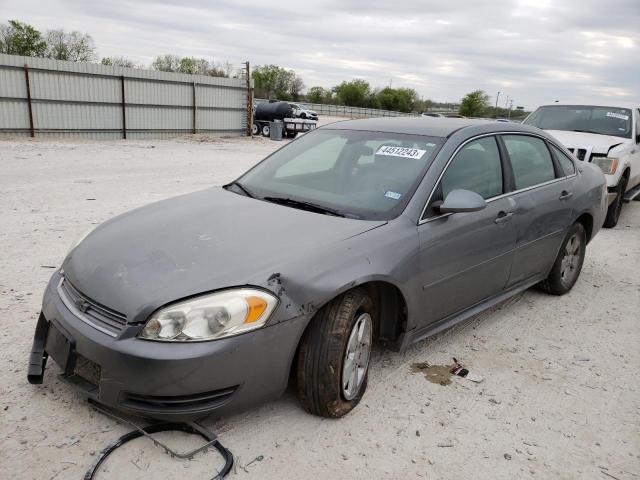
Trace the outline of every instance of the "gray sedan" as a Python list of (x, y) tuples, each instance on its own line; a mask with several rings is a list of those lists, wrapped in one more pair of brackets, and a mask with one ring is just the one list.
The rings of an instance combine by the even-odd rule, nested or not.
[(575, 160), (554, 138), (534, 127), (459, 119), (388, 118), (339, 122), (309, 133), (281, 148), (232, 183), (155, 203), (113, 218), (86, 235), (71, 250), (46, 289), (29, 364), (29, 381), (40, 384), (49, 355), (61, 367), (63, 377), (96, 401), (135, 414), (156, 418), (193, 419), (213, 412), (219, 416), (279, 396), (294, 377), (301, 404), (309, 413), (338, 418), (353, 409), (365, 394), (372, 344), (375, 340), (398, 351), (535, 285), (556, 296), (568, 292), (578, 279), (587, 245), (603, 224), (607, 194), (603, 174), (596, 166)]

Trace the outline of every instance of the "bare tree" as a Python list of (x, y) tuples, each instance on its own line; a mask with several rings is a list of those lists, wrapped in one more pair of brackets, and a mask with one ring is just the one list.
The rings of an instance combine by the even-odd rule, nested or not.
[(101, 59), (101, 65), (111, 66), (115, 66), (129, 68), (142, 68), (142, 66), (132, 60), (128, 59), (124, 57), (105, 57)]
[(96, 59), (95, 45), (91, 36), (77, 31), (67, 32), (61, 29), (56, 29), (47, 31), (46, 38), (47, 48), (45, 54), (46, 57), (58, 60), (62, 60), (78, 62), (90, 62)]

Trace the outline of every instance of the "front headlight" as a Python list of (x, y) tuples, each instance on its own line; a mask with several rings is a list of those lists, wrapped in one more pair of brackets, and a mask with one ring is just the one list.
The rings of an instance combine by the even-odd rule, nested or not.
[(235, 335), (260, 328), (265, 324), (278, 302), (276, 297), (262, 290), (249, 288), (238, 288), (205, 295), (173, 304), (159, 310), (152, 315), (139, 335), (141, 339), (178, 342), (212, 340)]
[(616, 171), (618, 163), (618, 158), (600, 157), (593, 157), (592, 163), (600, 167), (604, 174), (613, 175)]

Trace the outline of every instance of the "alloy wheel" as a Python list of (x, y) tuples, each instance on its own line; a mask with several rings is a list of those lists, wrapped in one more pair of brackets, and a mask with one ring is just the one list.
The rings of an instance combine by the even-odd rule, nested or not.
[(363, 313), (359, 315), (354, 324), (348, 340), (343, 362), (342, 377), (342, 394), (346, 400), (351, 400), (356, 397), (360, 390), (364, 381), (367, 372), (371, 350), (372, 336), (372, 323), (371, 316), (367, 313)]

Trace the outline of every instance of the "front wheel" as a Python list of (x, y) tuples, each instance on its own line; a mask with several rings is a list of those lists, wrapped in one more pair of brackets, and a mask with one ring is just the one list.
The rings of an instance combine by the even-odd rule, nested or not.
[(260, 132), (260, 128), (258, 124), (257, 123), (253, 123), (251, 129), (252, 135), (258, 135)]
[(579, 223), (575, 223), (570, 229), (565, 238), (552, 268), (547, 278), (539, 284), (541, 289), (550, 294), (557, 295), (562, 295), (571, 290), (579, 277), (584, 260), (586, 249), (586, 233), (583, 225)]
[(358, 405), (367, 387), (369, 362), (373, 336), (373, 302), (364, 290), (357, 288), (341, 295), (322, 308), (312, 320), (302, 337), (298, 354), (297, 374), (298, 394), (302, 406), (310, 413), (324, 417), (337, 418), (344, 416)]

